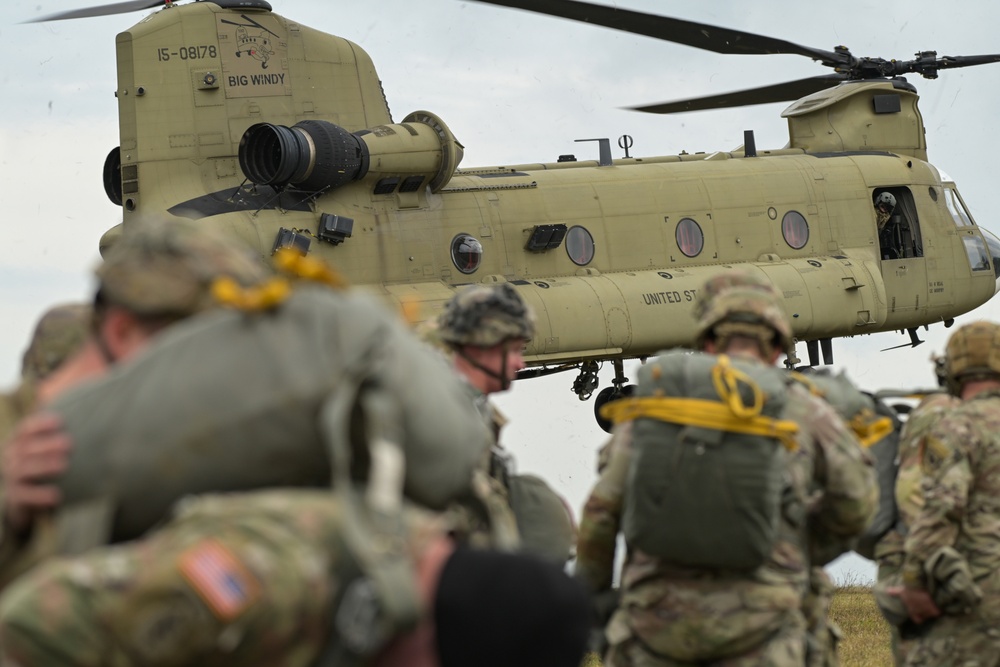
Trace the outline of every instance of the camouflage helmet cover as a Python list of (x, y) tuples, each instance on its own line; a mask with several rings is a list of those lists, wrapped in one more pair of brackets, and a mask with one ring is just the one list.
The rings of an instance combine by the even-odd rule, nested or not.
[(252, 286), (265, 279), (269, 271), (242, 241), (224, 236), (214, 230), (188, 220), (135, 223), (108, 251), (105, 260), (96, 270), (100, 295), (105, 301), (122, 307), (140, 316), (188, 316), (214, 305), (210, 286), (219, 277), (228, 276), (244, 286)]
[(72, 303), (55, 306), (45, 312), (36, 324), (31, 341), (22, 358), (22, 378), (42, 379), (58, 368), (62, 363), (82, 346), (91, 329), (92, 310), (89, 305), (81, 303)]
[(1000, 325), (985, 320), (964, 325), (952, 334), (946, 346), (946, 361), (945, 365), (949, 391), (956, 395), (960, 393), (962, 382), (978, 377), (1000, 378)]
[(437, 321), (437, 335), (443, 341), (451, 345), (468, 345), (480, 347), (490, 347), (508, 340), (517, 339), (530, 340), (534, 334), (534, 314), (512, 285), (504, 283), (494, 286), (470, 286), (458, 292), (445, 306)]
[(703, 286), (699, 292), (695, 310), (697, 321), (697, 344), (701, 346), (717, 326), (723, 323), (738, 323), (750, 325), (764, 325), (775, 332), (780, 348), (788, 354), (793, 350), (793, 338), (789, 321), (781, 305), (780, 297), (770, 282), (747, 271), (733, 270), (711, 277)]

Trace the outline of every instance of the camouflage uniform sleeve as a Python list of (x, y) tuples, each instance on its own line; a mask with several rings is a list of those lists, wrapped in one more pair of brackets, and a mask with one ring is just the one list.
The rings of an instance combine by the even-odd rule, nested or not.
[(616, 427), (613, 440), (606, 446), (609, 453), (608, 461), (584, 506), (581, 518), (577, 543), (576, 574), (593, 593), (611, 589), (617, 538), (620, 527), (625, 485), (631, 456), (631, 422), (627, 422)]
[(871, 521), (878, 508), (878, 487), (872, 458), (832, 408), (822, 400), (810, 395), (800, 387), (792, 387), (802, 398), (802, 408), (808, 410), (806, 419), (797, 421), (808, 425), (808, 432), (816, 448), (815, 478), (820, 488), (818, 504), (812, 508), (813, 519), (821, 529), (840, 537), (852, 537), (861, 534)]
[(977, 436), (969, 421), (959, 416), (942, 418), (930, 431), (920, 444), (920, 462), (922, 473), (921, 490), (923, 503), (913, 520), (905, 541), (902, 573), (904, 585), (922, 589), (926, 584), (924, 564), (931, 555), (943, 546), (952, 546), (957, 537), (961, 520), (967, 505), (973, 474), (969, 453), (977, 447)]

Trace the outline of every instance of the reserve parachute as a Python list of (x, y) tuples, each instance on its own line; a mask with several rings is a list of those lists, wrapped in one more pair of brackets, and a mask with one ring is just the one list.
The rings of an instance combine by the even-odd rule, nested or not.
[(359, 469), (350, 471), (357, 480), (366, 474), (364, 395), (371, 388), (388, 397), (386, 419), (397, 423), (405, 461), (396, 462), (405, 494), (418, 503), (437, 510), (468, 490), (471, 473), (489, 446), (489, 435), (471, 402), (470, 392), (441, 358), (413, 336), (395, 316), (367, 297), (314, 285), (300, 286), (279, 306), (258, 312), (219, 310), (172, 326), (146, 351), (97, 382), (67, 393), (50, 407), (61, 417), (74, 444), (68, 472), (59, 480), (65, 514), (90, 515), (73, 523), (97, 534), (64, 536), (63, 549), (74, 551), (112, 539), (116, 541), (137, 537), (161, 520), (179, 497), (200, 492), (249, 490), (264, 487), (322, 487), (331, 484), (331, 451), (346, 439)]
[(797, 423), (780, 419), (786, 403), (786, 376), (781, 370), (761, 364), (701, 353), (672, 351), (640, 369), (635, 396), (608, 404), (605, 414), (617, 422), (633, 419), (633, 453), (627, 478), (622, 527), (628, 545), (677, 565), (750, 571), (764, 563), (770, 555), (781, 516), (787, 452), (796, 448)]

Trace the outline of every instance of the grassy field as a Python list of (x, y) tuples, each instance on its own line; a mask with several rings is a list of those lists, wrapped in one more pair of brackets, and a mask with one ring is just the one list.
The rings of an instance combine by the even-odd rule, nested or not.
[[(871, 587), (862, 585), (851, 585), (838, 588), (831, 605), (831, 615), (843, 632), (843, 636), (839, 651), (841, 667), (890, 667), (893, 663), (889, 627), (876, 606)], [(588, 654), (581, 667), (601, 667), (601, 660), (595, 654)]]
[(833, 599), (831, 607), (831, 616), (841, 628), (843, 636), (839, 651), (841, 664), (845, 667), (885, 667), (893, 665), (889, 627), (876, 606), (870, 586), (845, 586), (838, 589)]

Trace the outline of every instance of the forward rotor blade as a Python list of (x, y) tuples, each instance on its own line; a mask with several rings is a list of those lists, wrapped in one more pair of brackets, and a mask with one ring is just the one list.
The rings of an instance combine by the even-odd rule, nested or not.
[(635, 107), (629, 107), (634, 110), (652, 113), (666, 114), (711, 109), (737, 107), (796, 100), (807, 95), (829, 88), (849, 78), (845, 74), (830, 74), (777, 84), (716, 95)]
[(731, 29), (607, 6), (590, 4), (576, 0), (472, 0), (477, 2), (519, 9), (593, 24), (682, 44), (705, 50), (727, 54), (790, 54), (801, 55), (832, 65), (842, 64), (844, 58), (833, 52), (806, 47), (783, 40)]
[(1000, 54), (985, 54), (987, 55), (963, 56), (944, 56), (938, 59), (936, 63), (936, 68), (941, 69), (954, 68), (979, 65), (1000, 62)]
[(166, 0), (130, 0), (127, 1), (63, 12), (25, 21), (24, 23), (33, 23), (92, 17), (134, 12), (166, 5)]

